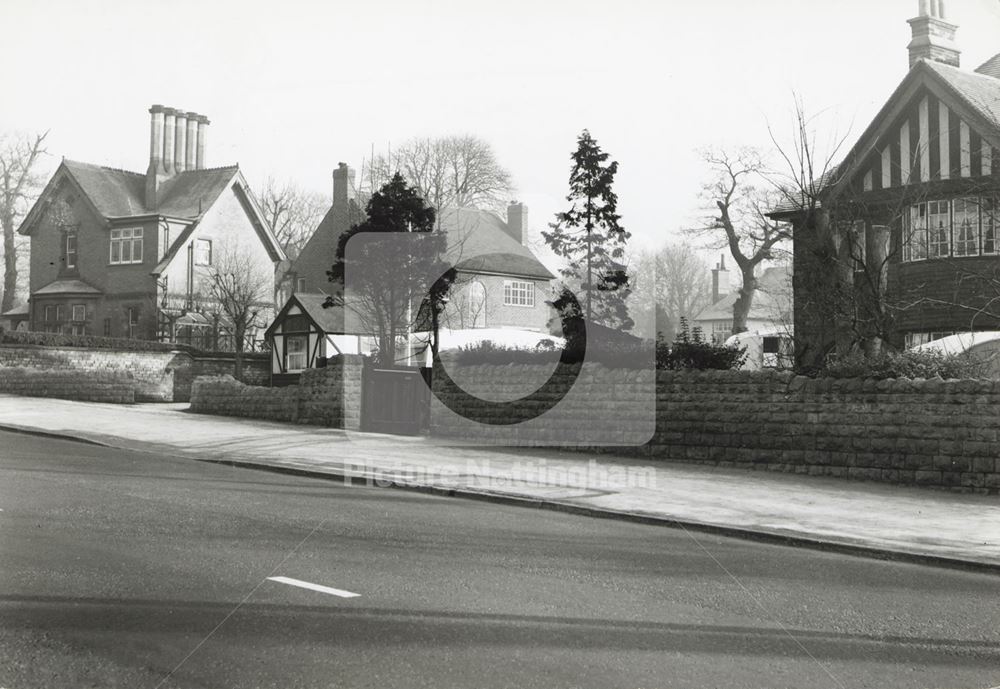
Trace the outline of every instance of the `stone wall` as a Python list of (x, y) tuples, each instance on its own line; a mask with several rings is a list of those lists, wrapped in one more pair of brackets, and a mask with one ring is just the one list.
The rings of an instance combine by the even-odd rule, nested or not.
[[(198, 375), (232, 373), (234, 357), (230, 354), (210, 355), (192, 355), (181, 352), (135, 351), (30, 345), (0, 345), (0, 367), (15, 367), (45, 371), (75, 371), (99, 376), (84, 375), (80, 380), (97, 380), (106, 374), (129, 374), (133, 381), (135, 401), (158, 402), (189, 401), (192, 382)], [(267, 355), (248, 354), (244, 362), (244, 378), (247, 382), (265, 384), (269, 381), (270, 363)], [(0, 392), (14, 392), (5, 388), (0, 383)]]
[(332, 358), (326, 367), (303, 371), (298, 384), (281, 387), (261, 387), (242, 384), (228, 375), (198, 377), (193, 383), (191, 397), (191, 412), (244, 417), (352, 429), (360, 428), (362, 357), (349, 355)]
[[(731, 467), (739, 466), (796, 473), (990, 492), (1000, 491), (1000, 382), (986, 381), (814, 379), (778, 372), (662, 371), (656, 373), (655, 431), (647, 441), (611, 450), (667, 461), (689, 461)], [(606, 371), (580, 378), (566, 399), (598, 399), (605, 393), (597, 413), (616, 420), (625, 429), (639, 429), (645, 421), (641, 407), (649, 403), (622, 404), (621, 399), (646, 391), (629, 380), (635, 372)], [(495, 428), (456, 419), (437, 399), (432, 406), (432, 433), (487, 440), (500, 435)], [(537, 371), (527, 366), (473, 367), (483, 390), (501, 391), (521, 380), (537, 380)], [(518, 441), (544, 444), (545, 437), (536, 432), (519, 434)], [(564, 415), (550, 412), (552, 428), (570, 429)], [(545, 426), (548, 414), (534, 421)], [(438, 396), (450, 394), (447, 389), (437, 389)], [(595, 416), (593, 408), (586, 410), (587, 418)]]
[(135, 388), (134, 381), (128, 373), (104, 371), (44, 370), (32, 368), (0, 366), (0, 392), (24, 396), (45, 397), (85, 401), (124, 404), (135, 403)]
[[(431, 402), (431, 432), (438, 435), (481, 439), (515, 445), (599, 446), (640, 445), (650, 438), (655, 423), (653, 371), (610, 369), (595, 363), (568, 365), (558, 364), (554, 359), (552, 364), (510, 365), (448, 365), (447, 374), (438, 366), (433, 377), (435, 392)], [(548, 389), (541, 387), (550, 380)]]

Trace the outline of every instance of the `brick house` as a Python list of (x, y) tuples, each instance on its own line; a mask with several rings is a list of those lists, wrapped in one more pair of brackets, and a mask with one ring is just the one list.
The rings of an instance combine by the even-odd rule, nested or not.
[[(960, 52), (954, 42), (957, 26), (947, 21), (944, 0), (920, 0), (918, 16), (910, 20), (909, 71), (845, 158), (824, 179), (815, 198), (777, 208), (771, 215), (794, 223), (794, 326), (797, 364), (809, 366), (820, 363), (829, 352), (882, 339), (897, 347), (912, 346), (959, 331), (1000, 329), (999, 311), (989, 306), (1000, 294), (991, 281), (1000, 268), (1000, 244), (997, 237), (1000, 185), (1000, 54), (971, 72), (960, 67)], [(848, 301), (830, 296), (849, 294), (855, 295)]]
[(186, 341), (209, 348), (217, 344), (227, 324), (208, 296), (207, 280), (227, 259), (251, 265), (266, 286), (266, 299), (259, 305), (272, 313), (276, 270), (286, 256), (266, 224), (238, 166), (205, 168), (205, 149), (208, 118), (154, 104), (151, 113), (150, 162), (145, 174), (63, 159), (18, 231), (31, 238), (28, 319), (30, 330), (169, 341)]
[[(791, 266), (782, 265), (767, 267), (758, 278), (758, 285), (746, 320), (747, 332), (753, 334), (791, 331), (792, 321), (792, 279)], [(726, 269), (724, 255), (712, 271), (712, 302), (690, 320), (691, 328), (700, 327), (706, 339), (722, 344), (732, 335), (734, 315), (733, 307), (738, 297), (738, 289), (730, 282), (730, 272)]]
[[(553, 275), (526, 245), (528, 210), (524, 204), (515, 202), (508, 205), (506, 222), (491, 212), (468, 208), (446, 209), (438, 214), (438, 230), (448, 233), (448, 258), (459, 274), (452, 288), (447, 307), (441, 319), (441, 328), (452, 330), (483, 329), (525, 330), (547, 334), (552, 312), (550, 305)], [(289, 269), (282, 283), (282, 302), (287, 303), (292, 294), (326, 295), (332, 288), (327, 275), (335, 260), (339, 236), (363, 219), (363, 211), (354, 194), (353, 170), (341, 162), (333, 174), (333, 201), (330, 209)], [(368, 353), (373, 344), (370, 335), (345, 325), (345, 337), (337, 340), (336, 348), (343, 353)]]

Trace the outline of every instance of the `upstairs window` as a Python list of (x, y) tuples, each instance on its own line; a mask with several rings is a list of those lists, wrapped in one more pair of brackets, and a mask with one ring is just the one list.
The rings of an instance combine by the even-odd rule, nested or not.
[(927, 259), (927, 204), (918, 204), (911, 207), (909, 213), (903, 216), (903, 223), (904, 261), (918, 261)]
[(110, 261), (111, 265), (138, 264), (143, 262), (143, 228), (123, 228), (110, 230)]
[(947, 257), (949, 253), (950, 225), (950, 203), (946, 200), (927, 203), (928, 233), (927, 254), (928, 258), (936, 258)]
[(82, 304), (76, 304), (72, 306), (72, 321), (77, 322), (84, 322), (87, 320), (86, 309), (86, 305)]
[(981, 202), (981, 216), (982, 254), (995, 254), (1000, 252), (1000, 248), (997, 241), (997, 231), (1000, 226), (1000, 199), (996, 198), (984, 198)]
[(208, 239), (197, 239), (195, 242), (195, 246), (194, 255), (195, 265), (202, 266), (212, 266), (212, 241)]
[(509, 280), (504, 282), (504, 304), (508, 306), (516, 306), (533, 307), (535, 303), (534, 283), (526, 281), (515, 281)]
[(957, 199), (953, 204), (953, 252), (956, 257), (979, 255), (979, 205), (977, 199)]
[(65, 267), (69, 269), (77, 268), (77, 234), (74, 230), (66, 233), (65, 240)]

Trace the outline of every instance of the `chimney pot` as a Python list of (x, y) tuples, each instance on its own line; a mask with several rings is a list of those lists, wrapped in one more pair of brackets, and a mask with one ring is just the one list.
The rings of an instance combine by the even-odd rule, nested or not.
[(176, 110), (172, 108), (164, 108), (164, 136), (162, 157), (164, 169), (168, 175), (173, 175), (176, 171), (174, 166), (175, 146), (176, 120)]
[(188, 168), (187, 159), (187, 116), (188, 114), (182, 111), (177, 111), (175, 118), (176, 125), (175, 136), (174, 163), (175, 170), (179, 173), (184, 171)]
[(196, 169), (197, 163), (198, 118), (200, 117), (197, 113), (189, 112), (187, 114), (186, 149), (185, 154), (186, 168), (190, 170)]
[(912, 39), (908, 45), (909, 63), (911, 69), (920, 59), (936, 61), (956, 67), (960, 66), (960, 52), (955, 43), (956, 25), (946, 21), (945, 0), (919, 0), (918, 16), (907, 21), (911, 25)]
[(202, 115), (197, 115), (197, 141), (195, 169), (204, 169), (206, 164), (207, 129), (210, 122), (206, 116)]

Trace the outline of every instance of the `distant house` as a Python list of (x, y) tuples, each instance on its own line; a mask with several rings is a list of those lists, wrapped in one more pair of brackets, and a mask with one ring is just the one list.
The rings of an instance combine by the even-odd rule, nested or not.
[[(450, 341), (467, 341), (464, 331), (478, 329), (511, 330), (513, 339), (519, 339), (515, 331), (547, 333), (551, 312), (551, 282), (555, 277), (537, 258), (526, 244), (528, 209), (522, 203), (509, 204), (506, 222), (491, 212), (465, 208), (439, 211), (436, 231), (448, 233), (447, 259), (459, 272), (441, 320), (443, 347)], [(293, 295), (328, 295), (334, 291), (327, 275), (335, 260), (339, 236), (363, 219), (363, 211), (354, 196), (353, 171), (341, 162), (333, 174), (333, 201), (330, 209), (289, 269), (282, 284), (282, 296), (287, 301)], [(375, 345), (372, 336), (348, 327), (339, 333), (348, 336), (335, 341), (349, 353), (369, 353)]]
[[(792, 278), (790, 266), (775, 266), (765, 269), (758, 279), (758, 288), (754, 295), (746, 325), (748, 334), (770, 333), (790, 330), (792, 321)], [(699, 327), (707, 339), (717, 343), (724, 343), (733, 333), (734, 305), (738, 297), (738, 287), (731, 284), (730, 273), (725, 266), (725, 257), (721, 256), (720, 261), (712, 271), (713, 284), (712, 303), (690, 320), (691, 328)]]
[[(954, 42), (957, 26), (947, 20), (944, 0), (920, 1), (918, 16), (910, 20), (909, 71), (845, 158), (825, 179), (817, 204), (789, 204), (772, 212), (772, 217), (794, 222), (795, 306), (796, 359), (801, 366), (819, 363), (845, 336), (845, 330), (864, 332), (874, 313), (891, 316), (881, 333), (866, 332), (864, 336), (886, 338), (894, 347), (915, 346), (960, 331), (998, 329), (1000, 321), (994, 306), (1000, 293), (991, 282), (1000, 262), (1000, 53), (973, 71), (960, 69), (960, 52)], [(829, 296), (844, 288), (859, 290), (857, 305), (872, 297), (872, 276), (886, 275), (876, 282), (885, 285), (884, 310), (856, 316), (839, 307)], [(838, 275), (838, 265), (846, 265), (845, 275)]]
[(227, 325), (208, 295), (207, 281), (212, 269), (229, 256), (259, 268), (260, 279), (267, 283), (266, 298), (260, 307), (273, 313), (276, 269), (286, 256), (264, 221), (239, 167), (204, 168), (207, 117), (154, 105), (151, 112), (150, 163), (145, 174), (63, 159), (18, 231), (30, 238), (30, 292), (27, 319), (31, 330), (185, 342), (212, 347)]

